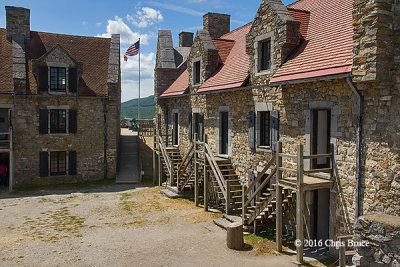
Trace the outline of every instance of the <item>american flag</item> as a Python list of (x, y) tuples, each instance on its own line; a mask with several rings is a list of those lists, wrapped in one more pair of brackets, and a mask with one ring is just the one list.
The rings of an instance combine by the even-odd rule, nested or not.
[(124, 55), (124, 60), (126, 61), (128, 60), (127, 56), (134, 56), (139, 54), (140, 48), (140, 40), (139, 40), (128, 48)]

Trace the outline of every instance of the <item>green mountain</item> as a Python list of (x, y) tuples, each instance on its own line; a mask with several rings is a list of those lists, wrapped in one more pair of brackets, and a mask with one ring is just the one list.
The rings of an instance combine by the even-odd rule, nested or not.
[[(153, 95), (148, 97), (140, 99), (140, 118), (143, 119), (152, 119), (155, 115), (155, 108), (154, 97)], [(137, 118), (138, 100), (139, 99), (132, 99), (130, 100), (122, 103), (121, 106), (121, 118)]]

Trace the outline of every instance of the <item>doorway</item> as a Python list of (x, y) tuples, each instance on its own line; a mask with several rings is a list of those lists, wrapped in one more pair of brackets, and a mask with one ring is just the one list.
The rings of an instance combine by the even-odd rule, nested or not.
[[(330, 154), (330, 122), (331, 114), (330, 110), (322, 109), (317, 110), (313, 110), (312, 113), (311, 150), (312, 155), (320, 154)], [(318, 158), (312, 160), (312, 169), (329, 168), (329, 158)]]
[(330, 207), (329, 203), (330, 203), (330, 189), (318, 189), (313, 191), (314, 202), (312, 212), (311, 210), (311, 215), (313, 219), (312, 235), (311, 239), (322, 240), (324, 244), (326, 240), (329, 239), (329, 225)]
[(220, 136), (219, 135), (220, 140), (220, 149), (219, 154), (224, 155), (228, 155), (228, 123), (229, 113), (226, 111), (222, 111), (224, 112), (220, 112), (220, 132), (219, 130)]
[(0, 191), (3, 192), (8, 192), (10, 187), (10, 159), (8, 151), (3, 153), (0, 153), (0, 171), (2, 169), (1, 166), (3, 164), (4, 164), (6, 168), (5, 179), (4, 181), (0, 181)]
[(175, 112), (173, 114), (173, 135), (172, 137), (174, 147), (179, 145), (179, 113)]

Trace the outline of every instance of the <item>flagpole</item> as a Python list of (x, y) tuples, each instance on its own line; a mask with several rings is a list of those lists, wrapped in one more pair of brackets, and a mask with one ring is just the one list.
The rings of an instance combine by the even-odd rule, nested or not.
[(140, 119), (140, 53), (141, 55), (140, 49), (141, 51), (140, 46), (140, 37), (139, 40), (139, 91), (138, 106), (138, 119)]

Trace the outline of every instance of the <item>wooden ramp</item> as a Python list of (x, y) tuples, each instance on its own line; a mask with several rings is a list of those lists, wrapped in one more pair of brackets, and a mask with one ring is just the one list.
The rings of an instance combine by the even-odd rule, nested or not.
[(120, 150), (118, 166), (118, 170), (116, 179), (116, 183), (140, 183), (141, 179), (140, 177), (139, 156), (139, 140), (137, 135), (131, 135), (120, 135)]

